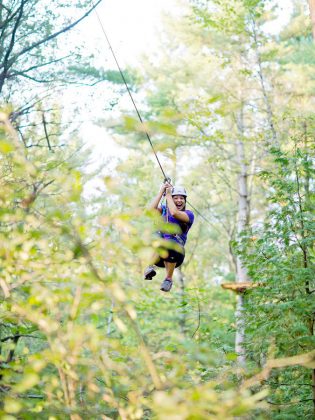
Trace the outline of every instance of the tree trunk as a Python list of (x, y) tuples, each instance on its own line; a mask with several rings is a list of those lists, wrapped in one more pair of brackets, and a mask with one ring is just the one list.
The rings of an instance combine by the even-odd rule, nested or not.
[(315, 41), (315, 0), (308, 0), (310, 12), (310, 15), (312, 27), (312, 33), (313, 41)]
[(263, 99), (265, 104), (267, 116), (267, 121), (271, 134), (271, 143), (269, 138), (267, 142), (273, 146), (279, 146), (277, 135), (274, 124), (274, 118), (270, 100), (268, 94), (267, 95), (266, 82), (265, 77), (263, 71), (261, 56), (259, 49), (257, 35), (257, 29), (255, 20), (253, 19), (252, 24), (253, 22), (253, 36), (255, 48), (256, 57), (258, 68), (258, 73), (261, 89), (263, 95)]
[(185, 335), (187, 331), (186, 318), (186, 298), (185, 285), (185, 281), (184, 276), (181, 270), (180, 266), (177, 270), (179, 282), (180, 284), (180, 300), (181, 304), (180, 319), (179, 321), (181, 332), (184, 336)]
[[(238, 238), (242, 231), (248, 226), (249, 220), (249, 206), (248, 183), (248, 170), (245, 159), (245, 148), (242, 139), (244, 129), (243, 122), (243, 113), (241, 112), (238, 122), (238, 127), (240, 138), (236, 143), (236, 157), (239, 169), (238, 184), (238, 211), (237, 234)], [(235, 350), (238, 356), (238, 362), (241, 366), (246, 362), (244, 345), (245, 337), (244, 310), (244, 294), (238, 294), (237, 297), (236, 314), (235, 312), (236, 320)], [(239, 257), (237, 257), (236, 265), (237, 275), (237, 282), (244, 282), (248, 281), (248, 277), (246, 268), (243, 265)]]
[[(303, 201), (302, 197), (304, 196), (304, 207), (306, 211), (312, 211), (311, 196), (310, 190), (311, 174), (309, 170), (309, 161), (311, 154), (308, 145), (308, 130), (307, 123), (305, 120), (302, 125), (304, 137), (305, 163), (306, 163), (305, 168), (306, 166), (304, 185), (304, 191), (301, 191), (299, 176), (298, 170), (296, 168), (296, 180), (298, 188), (298, 193), (299, 205), (301, 217), (301, 221), (300, 226), (302, 230), (302, 239), (304, 244), (305, 244), (305, 240), (310, 234), (305, 226), (304, 219)], [(303, 266), (306, 270), (309, 266), (309, 255), (310, 251), (307, 245), (302, 246), (303, 260)], [(313, 407), (314, 419), (315, 417), (315, 369), (313, 369), (311, 375), (311, 376)], [(309, 321), (309, 328), (310, 336), (313, 337), (315, 332), (314, 330), (315, 320), (315, 312), (313, 312), (312, 317)], [(310, 283), (307, 279), (305, 286), (306, 294), (310, 294), (314, 292), (310, 287)], [(314, 19), (313, 26), (313, 39), (314, 39), (315, 11), (315, 0), (310, 1), (310, 9), (312, 2), (313, 8)]]

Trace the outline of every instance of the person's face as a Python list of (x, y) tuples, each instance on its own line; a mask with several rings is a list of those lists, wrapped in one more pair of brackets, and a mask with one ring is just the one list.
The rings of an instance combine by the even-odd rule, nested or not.
[(185, 197), (180, 195), (175, 195), (174, 197), (173, 195), (173, 200), (178, 210), (183, 210), (185, 208), (186, 200), (185, 202)]

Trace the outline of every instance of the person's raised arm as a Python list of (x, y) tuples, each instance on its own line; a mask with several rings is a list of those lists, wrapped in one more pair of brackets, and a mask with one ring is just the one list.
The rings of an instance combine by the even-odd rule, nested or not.
[(165, 192), (167, 183), (166, 183), (162, 185), (158, 193), (150, 204), (148, 208), (151, 209), (156, 209), (160, 211), (159, 204), (161, 200), (163, 195)]

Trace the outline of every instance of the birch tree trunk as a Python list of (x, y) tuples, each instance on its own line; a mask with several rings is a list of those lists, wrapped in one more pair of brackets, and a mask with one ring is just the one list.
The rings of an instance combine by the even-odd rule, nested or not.
[(312, 33), (313, 41), (315, 41), (315, 0), (308, 0), (310, 12), (310, 15), (312, 27)]
[(178, 280), (179, 278), (180, 290), (180, 301), (181, 303), (180, 318), (179, 322), (180, 326), (181, 332), (184, 336), (187, 332), (186, 313), (186, 300), (185, 283), (185, 279), (180, 266), (177, 270)]
[[(249, 220), (250, 203), (248, 191), (248, 169), (245, 158), (245, 147), (242, 139), (244, 130), (243, 117), (243, 112), (241, 111), (238, 121), (238, 129), (240, 136), (236, 143), (236, 158), (239, 169), (238, 182), (238, 210), (237, 233), (238, 237), (244, 229), (248, 226)], [(244, 346), (245, 336), (244, 311), (244, 295), (240, 293), (237, 295), (236, 314), (235, 312), (236, 321), (235, 350), (238, 356), (238, 363), (241, 365), (245, 364), (246, 359)], [(237, 257), (236, 264), (237, 278), (237, 282), (244, 282), (248, 281), (248, 276), (246, 268), (243, 265), (239, 257)]]
[(270, 100), (267, 92), (265, 76), (263, 71), (261, 55), (259, 49), (258, 37), (257, 32), (257, 27), (254, 19), (252, 22), (253, 35), (254, 45), (256, 57), (256, 62), (258, 67), (258, 71), (257, 71), (264, 102), (267, 116), (267, 122), (270, 130), (271, 136), (271, 143), (269, 138), (267, 142), (273, 146), (279, 146), (277, 135), (274, 124), (274, 117), (272, 109)]

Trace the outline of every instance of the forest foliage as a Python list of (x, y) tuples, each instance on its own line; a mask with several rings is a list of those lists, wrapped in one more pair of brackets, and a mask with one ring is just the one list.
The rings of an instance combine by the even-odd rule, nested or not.
[[(147, 419), (312, 419), (315, 411), (315, 294), (314, 93), (314, 46), (309, 5), (293, 1), (288, 23), (274, 34), (267, 28), (277, 15), (277, 3), (260, 0), (195, 0), (177, 3), (182, 13), (165, 17), (161, 49), (154, 58), (147, 56), (138, 68), (125, 69), (126, 80), (139, 105), (145, 123), (138, 123), (136, 112), (124, 109), (124, 100), (111, 105), (116, 117), (99, 121), (128, 152), (112, 170), (101, 164), (94, 171), (88, 170), (91, 153), (58, 98), (61, 86), (105, 83), (116, 94), (120, 79), (116, 69), (99, 69), (91, 50), (87, 53), (84, 44), (71, 47), (72, 31), (94, 11), (90, 1), (70, 6), (58, 1), (50, 11), (35, 0), (5, 1), (0, 7), (1, 28), (0, 69), (1, 112), (0, 117), (0, 418), (5, 419)], [(200, 213), (189, 234), (185, 260), (170, 295), (158, 291), (163, 272), (152, 282), (143, 282), (143, 271), (160, 244), (155, 232), (165, 226), (159, 216), (146, 208), (163, 180), (145, 133), (149, 133), (165, 170), (177, 184), (185, 185), (190, 200)], [(224, 284), (237, 284), (245, 279), (250, 286), (237, 295), (220, 287)]]

